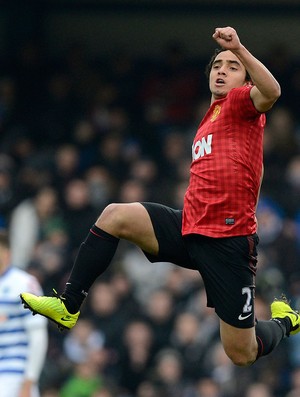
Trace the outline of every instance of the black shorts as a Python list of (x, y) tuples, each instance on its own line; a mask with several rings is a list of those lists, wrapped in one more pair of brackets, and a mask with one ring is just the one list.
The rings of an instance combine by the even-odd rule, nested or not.
[(181, 232), (182, 216), (182, 211), (173, 209), (163, 205), (152, 203), (142, 203), (148, 212), (152, 222), (155, 234), (159, 244), (159, 252), (157, 256), (145, 254), (151, 262), (170, 262), (185, 268), (198, 270), (202, 277), (206, 290), (208, 307), (213, 307), (220, 318), (227, 323), (238, 328), (249, 328), (254, 326), (255, 320), (254, 312), (255, 278), (256, 272), (258, 235), (218, 238), (213, 238), (201, 235), (182, 236)]

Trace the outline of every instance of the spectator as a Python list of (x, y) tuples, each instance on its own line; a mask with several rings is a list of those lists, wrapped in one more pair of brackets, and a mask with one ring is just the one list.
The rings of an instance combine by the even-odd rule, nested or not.
[(290, 389), (288, 393), (287, 393), (285, 397), (296, 397), (299, 395), (300, 391), (300, 369), (299, 365), (294, 367), (290, 374)]
[(39, 397), (39, 379), (45, 362), (48, 344), (47, 325), (45, 319), (38, 317), (33, 317), (24, 312), (21, 304), (18, 298), (20, 287), (30, 290), (34, 293), (42, 293), (41, 288), (36, 278), (28, 274), (23, 270), (16, 268), (12, 266), (9, 241), (7, 232), (3, 230), (0, 233), (0, 333), (1, 337), (0, 348), (0, 393), (1, 397), (33, 396)]
[(120, 387), (126, 392), (134, 394), (141, 382), (145, 381), (150, 367), (151, 367), (153, 358), (153, 332), (146, 322), (138, 320), (132, 320), (127, 326), (124, 331), (123, 343), (123, 347), (121, 351), (120, 364), (119, 362), (120, 370)]
[(15, 266), (26, 269), (33, 256), (35, 246), (43, 235), (46, 227), (49, 222), (58, 216), (58, 199), (56, 190), (49, 186), (45, 186), (40, 189), (34, 198), (29, 198), (23, 201), (16, 207), (12, 210), (9, 228), (11, 243), (12, 262), (13, 262)]
[(101, 349), (104, 345), (104, 337), (99, 331), (95, 329), (91, 321), (87, 319), (81, 319), (78, 325), (77, 329), (72, 330), (65, 338), (63, 343), (64, 351), (66, 356), (71, 362), (76, 364), (86, 362), (89, 357), (91, 352), (95, 350)]
[(225, 395), (223, 394), (219, 385), (216, 381), (208, 377), (204, 377), (199, 380), (196, 385), (196, 392), (195, 397), (225, 397)]
[(204, 364), (204, 360), (208, 354), (212, 346), (205, 338), (201, 338), (201, 323), (195, 314), (187, 312), (181, 312), (176, 317), (173, 330), (171, 334), (171, 346), (181, 354), (182, 360), (182, 368), (184, 377), (190, 381), (198, 379), (202, 374), (203, 369), (205, 368)]
[(91, 317), (94, 324), (97, 328), (103, 334), (105, 342), (105, 346), (116, 351), (120, 346), (121, 341), (120, 337), (120, 333), (124, 331), (127, 323), (130, 319), (130, 312), (123, 311), (122, 304), (118, 294), (111, 286), (109, 282), (102, 280), (96, 283), (89, 297), (88, 305), (85, 309), (89, 316)]
[(184, 378), (183, 366), (180, 354), (174, 349), (167, 349), (165, 348), (160, 351), (155, 358), (155, 362), (152, 375), (152, 381), (154, 382), (162, 396), (169, 397), (185, 397), (187, 389), (189, 385), (185, 377)]
[(82, 228), (90, 228), (96, 216), (96, 209), (92, 207), (90, 200), (89, 189), (88, 185), (85, 179), (83, 179), (76, 177), (78, 178), (71, 179), (64, 187), (63, 191), (64, 209), (63, 218), (67, 228), (70, 242), (70, 248), (75, 254), (75, 250), (82, 240), (83, 236)]
[(270, 388), (266, 384), (262, 383), (256, 383), (249, 386), (246, 391), (245, 397), (275, 397)]
[[(53, 182), (59, 192), (63, 192), (67, 184), (74, 178), (78, 177), (79, 168), (80, 164), (80, 155), (78, 147), (74, 145), (70, 144), (63, 144), (56, 147), (53, 156)], [(61, 196), (60, 199), (64, 199)]]
[(74, 371), (67, 379), (62, 386), (60, 393), (60, 397), (89, 397), (100, 388), (104, 385), (104, 380), (98, 372), (97, 367), (94, 363), (89, 360), (80, 363), (75, 365)]
[(15, 165), (11, 157), (7, 155), (0, 154), (0, 212), (3, 224), (6, 228), (8, 226), (10, 215), (13, 209), (17, 204), (17, 198), (16, 185), (14, 180), (13, 175), (15, 171)]
[(152, 329), (154, 338), (154, 345), (155, 351), (160, 351), (158, 350), (163, 349), (170, 344), (170, 335), (172, 331), (174, 324), (174, 300), (172, 294), (166, 288), (161, 288), (161, 289), (153, 291), (149, 297), (148, 301), (145, 305), (145, 310), (146, 318)]

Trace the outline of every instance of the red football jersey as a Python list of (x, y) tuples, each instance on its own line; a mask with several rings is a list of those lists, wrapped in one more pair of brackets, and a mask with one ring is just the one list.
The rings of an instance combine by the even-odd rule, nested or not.
[(183, 220), (182, 231), (183, 235), (192, 234), (199, 234), (214, 237), (224, 237), (253, 234), (257, 230), (255, 211), (258, 198), (262, 172), (263, 154), (263, 135), (266, 117), (256, 110), (250, 97), (251, 85), (233, 89), (224, 98), (214, 101), (199, 126), (192, 147), (192, 161), (190, 171), (190, 182), (184, 200)]

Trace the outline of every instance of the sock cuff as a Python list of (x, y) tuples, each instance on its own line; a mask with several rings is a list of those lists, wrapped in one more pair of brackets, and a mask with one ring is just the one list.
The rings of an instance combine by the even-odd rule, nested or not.
[(110, 234), (99, 228), (94, 224), (90, 229), (90, 230), (85, 242), (86, 242), (92, 237), (93, 240), (98, 238), (104, 240), (109, 241), (113, 243), (118, 243), (120, 239)]
[(264, 345), (262, 339), (258, 336), (256, 334), (256, 338), (258, 346), (258, 351), (256, 359), (261, 358), (259, 357), (263, 356), (264, 350)]
[(275, 322), (281, 329), (283, 333), (283, 338), (289, 336), (291, 325), (290, 319), (287, 317), (285, 318), (272, 318), (271, 321)]

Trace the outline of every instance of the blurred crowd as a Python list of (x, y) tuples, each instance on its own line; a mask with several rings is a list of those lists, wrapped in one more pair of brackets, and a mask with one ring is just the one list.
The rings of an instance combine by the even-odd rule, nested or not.
[[(104, 207), (111, 202), (156, 201), (180, 209), (188, 181), (192, 139), (199, 122), (209, 106), (210, 96), (204, 70), (208, 59), (190, 57), (187, 50), (178, 42), (165, 44), (158, 59), (136, 59), (123, 50), (115, 50), (107, 59), (89, 59), (82, 44), (73, 44), (59, 58), (50, 57), (39, 41), (30, 40), (22, 44), (16, 53), (1, 60), (0, 79), (0, 226), (9, 230), (14, 265), (37, 276), (46, 295), (54, 288), (61, 292), (66, 281), (79, 245)], [(60, 333), (53, 324), (49, 324), (49, 350), (40, 382), (43, 397), (294, 397), (300, 395), (300, 337), (287, 338), (274, 353), (248, 368), (236, 368), (225, 355), (220, 343), (218, 319), (211, 309), (206, 308), (206, 298), (201, 278), (197, 272), (177, 267), (169, 263), (150, 264), (137, 248), (128, 243), (121, 242), (112, 266), (94, 285), (84, 305), (78, 325), (70, 332)], [(265, 136), (265, 174), (257, 214), (260, 236), (256, 302), (256, 316), (261, 319), (270, 319), (269, 303), (283, 292), (300, 308), (300, 60), (289, 56), (288, 49), (273, 46), (263, 60), (282, 85), (282, 97), (268, 115)]]

